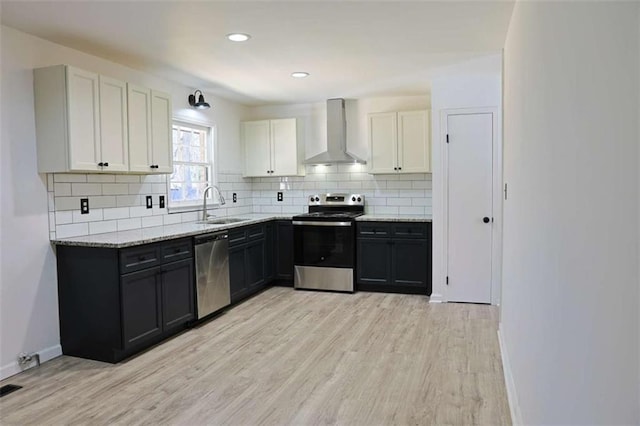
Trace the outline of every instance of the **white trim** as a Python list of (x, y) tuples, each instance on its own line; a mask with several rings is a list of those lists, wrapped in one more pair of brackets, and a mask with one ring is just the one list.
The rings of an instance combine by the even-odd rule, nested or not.
[[(62, 355), (61, 345), (58, 344), (35, 352), (40, 355), (41, 364), (45, 362)], [(0, 380), (3, 380), (9, 377), (19, 373), (23, 371), (16, 360), (11, 363), (0, 367)]]
[(504, 338), (502, 334), (502, 329), (500, 326), (497, 332), (502, 361), (504, 378), (510, 411), (512, 424), (515, 426), (523, 425), (522, 415), (518, 401), (516, 389), (508, 356), (504, 342)]
[(491, 305), (499, 305), (501, 300), (502, 226), (502, 186), (503, 176), (502, 138), (500, 122), (500, 111), (498, 107), (475, 107), (471, 108), (453, 108), (440, 110), (440, 141), (439, 158), (434, 160), (440, 160), (441, 194), (439, 198), (442, 203), (440, 209), (443, 213), (440, 222), (442, 239), (440, 249), (442, 254), (440, 265), (434, 263), (434, 267), (439, 269), (433, 273), (433, 281), (441, 279), (442, 296), (442, 302), (448, 302), (446, 279), (447, 274), (448, 232), (448, 151), (446, 141), (448, 116), (464, 114), (492, 114), (493, 140), (492, 146), (493, 156), (492, 166), (493, 170), (493, 188), (492, 213), (494, 220), (492, 227), (492, 260)]
[(443, 295), (438, 293), (432, 293), (430, 296), (429, 303), (443, 303)]

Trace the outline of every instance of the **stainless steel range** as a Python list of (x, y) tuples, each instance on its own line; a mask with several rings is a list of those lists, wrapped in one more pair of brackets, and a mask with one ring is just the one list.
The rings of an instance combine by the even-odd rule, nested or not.
[(293, 216), (294, 234), (294, 288), (299, 289), (326, 290), (349, 292), (354, 292), (355, 240), (355, 218), (364, 214), (364, 196), (359, 194), (334, 194), (317, 194), (309, 197), (309, 213)]

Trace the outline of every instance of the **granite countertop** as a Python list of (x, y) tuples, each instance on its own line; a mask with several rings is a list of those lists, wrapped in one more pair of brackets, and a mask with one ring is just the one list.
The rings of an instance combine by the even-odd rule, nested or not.
[(115, 248), (121, 248), (183, 237), (193, 236), (210, 232), (221, 231), (243, 226), (250, 225), (277, 219), (290, 220), (293, 214), (246, 214), (237, 216), (248, 220), (224, 225), (203, 224), (192, 222), (116, 232), (66, 238), (51, 240), (52, 244), (59, 245), (92, 247)]
[[(52, 244), (59, 245), (93, 247), (114, 248), (121, 248), (145, 244), (177, 238), (192, 236), (250, 225), (277, 219), (289, 220), (295, 215), (291, 214), (247, 214), (238, 216), (247, 220), (229, 224), (215, 225), (192, 222), (161, 226), (124, 231), (65, 238), (51, 240)], [(432, 222), (432, 215), (392, 215), (366, 214), (355, 219), (359, 221), (419, 222)]]
[(394, 215), (390, 214), (366, 214), (356, 218), (356, 221), (365, 221), (398, 222), (432, 222), (432, 215), (406, 215), (398, 214)]

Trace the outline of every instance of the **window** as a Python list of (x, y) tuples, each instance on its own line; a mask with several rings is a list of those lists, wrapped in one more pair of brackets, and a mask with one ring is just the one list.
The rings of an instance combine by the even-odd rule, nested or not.
[(202, 203), (204, 191), (206, 187), (215, 183), (213, 148), (213, 133), (211, 128), (199, 125), (184, 122), (174, 121), (173, 126), (173, 171), (169, 183), (169, 208), (176, 208), (199, 207)]

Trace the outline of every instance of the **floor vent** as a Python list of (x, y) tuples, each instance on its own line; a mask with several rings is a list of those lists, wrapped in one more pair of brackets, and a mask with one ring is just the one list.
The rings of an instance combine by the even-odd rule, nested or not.
[(22, 386), (21, 386), (10, 384), (0, 387), (0, 397), (3, 397), (13, 392), (22, 388)]

